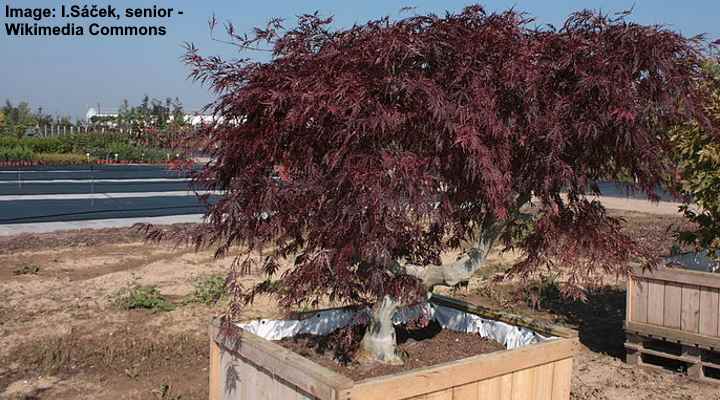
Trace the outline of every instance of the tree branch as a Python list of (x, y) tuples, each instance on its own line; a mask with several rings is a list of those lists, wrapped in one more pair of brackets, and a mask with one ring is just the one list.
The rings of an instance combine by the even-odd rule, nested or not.
[(505, 223), (500, 226), (491, 228), (492, 233), (486, 230), (481, 234), (481, 238), (477, 244), (472, 248), (461, 258), (449, 264), (420, 266), (410, 264), (406, 264), (402, 266), (404, 273), (415, 277), (422, 281), (425, 286), (430, 290), (437, 285), (455, 286), (460, 283), (468, 281), (473, 274), (485, 265), (488, 256), (496, 240), (503, 230)]
[(453, 286), (468, 281), (478, 270), (484, 266), (491, 251), (498, 238), (502, 235), (509, 222), (521, 215), (520, 209), (531, 199), (530, 194), (522, 194), (516, 200), (516, 206), (505, 220), (499, 221), (493, 216), (489, 216), (483, 224), (479, 239), (475, 246), (468, 250), (464, 256), (449, 264), (420, 266), (410, 264), (400, 265), (401, 269), (404, 273), (415, 277), (422, 281), (426, 288), (431, 291), (435, 285)]

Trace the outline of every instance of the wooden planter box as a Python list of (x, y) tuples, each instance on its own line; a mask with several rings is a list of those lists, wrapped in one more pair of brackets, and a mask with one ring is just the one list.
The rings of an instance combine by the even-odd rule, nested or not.
[(452, 362), (359, 381), (355, 381), (317, 364), (274, 343), (236, 328), (232, 334), (219, 335), (219, 321), (213, 319), (210, 324), (210, 400), (252, 399), (372, 400), (429, 399), (476, 400), (569, 400), (574, 355), (578, 342), (576, 333), (569, 329), (538, 323), (521, 317), (495, 312), (463, 302), (437, 296), (430, 301), (486, 317), (490, 313), (494, 319), (530, 328), (539, 333), (559, 337), (547, 341), (515, 349), (479, 355)]
[(645, 358), (663, 359), (686, 364), (690, 376), (702, 378), (717, 374), (720, 379), (720, 273), (701, 272), (674, 268), (663, 267), (650, 273), (636, 268), (628, 278), (626, 319), (625, 323), (627, 359), (628, 363), (647, 365)]

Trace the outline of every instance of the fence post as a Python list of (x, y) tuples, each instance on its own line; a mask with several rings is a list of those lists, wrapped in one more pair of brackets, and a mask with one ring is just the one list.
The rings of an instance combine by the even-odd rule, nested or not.
[(95, 194), (94, 187), (95, 180), (94, 175), (94, 165), (92, 164), (90, 165), (91, 173), (91, 207), (94, 207), (94, 192)]

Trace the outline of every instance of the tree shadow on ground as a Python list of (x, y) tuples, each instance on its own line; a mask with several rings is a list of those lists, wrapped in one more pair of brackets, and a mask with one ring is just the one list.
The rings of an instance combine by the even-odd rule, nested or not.
[(560, 300), (547, 305), (546, 308), (553, 313), (558, 315), (562, 320), (578, 328), (580, 342), (594, 352), (604, 353), (620, 359), (625, 359), (625, 351), (624, 347), (625, 335), (623, 327), (626, 311), (626, 292), (624, 288), (606, 287), (591, 290), (586, 301)]

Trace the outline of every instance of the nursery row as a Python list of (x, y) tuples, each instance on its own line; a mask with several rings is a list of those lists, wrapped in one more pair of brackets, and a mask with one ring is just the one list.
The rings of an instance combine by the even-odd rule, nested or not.
[(171, 150), (134, 143), (127, 135), (107, 134), (78, 134), (60, 137), (38, 138), (28, 138), (0, 137), (0, 162), (15, 164), (28, 162), (38, 164), (78, 164), (96, 160), (136, 162), (165, 162), (178, 156)]

